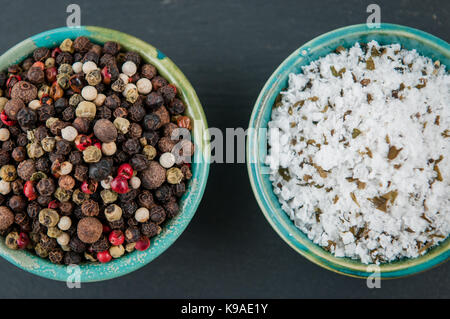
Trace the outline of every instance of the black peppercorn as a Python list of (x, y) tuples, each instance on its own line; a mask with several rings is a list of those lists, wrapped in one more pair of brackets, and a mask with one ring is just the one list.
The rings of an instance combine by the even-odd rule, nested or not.
[(26, 200), (22, 197), (17, 195), (13, 195), (9, 200), (8, 202), (8, 206), (16, 213), (21, 212), (25, 210), (27, 205)]
[(72, 65), (73, 63), (73, 58), (71, 54), (67, 52), (60, 52), (56, 57), (55, 61), (57, 64), (58, 65), (64, 64), (68, 64)]
[(93, 200), (89, 199), (83, 202), (81, 207), (83, 215), (88, 217), (97, 216), (99, 213), (99, 206), (97, 202)]
[(40, 157), (40, 158), (36, 160), (35, 165), (36, 170), (39, 171), (46, 173), (48, 173), (50, 169), (50, 162), (48, 158), (46, 157)]
[(17, 162), (21, 162), (25, 160), (27, 155), (27, 153), (25, 147), (21, 146), (19, 146), (14, 149), (12, 153), (12, 158)]
[(76, 165), (75, 168), (74, 174), (74, 178), (81, 182), (87, 180), (88, 176), (88, 167), (84, 165)]
[(125, 238), (128, 243), (131, 243), (136, 242), (140, 239), (141, 233), (140, 235), (140, 230), (136, 227), (128, 227), (125, 231)]
[(186, 106), (185, 108), (185, 104), (179, 99), (175, 98), (168, 104), (168, 109), (172, 114), (177, 115), (184, 113)]
[(127, 192), (128, 193), (121, 194), (119, 195), (119, 199), (121, 203), (124, 203), (135, 200), (135, 199), (138, 195), (138, 190), (132, 189)]
[(62, 113), (62, 119), (65, 121), (70, 121), (74, 119), (75, 117), (75, 108), (73, 107), (67, 107)]
[(64, 264), (66, 265), (77, 264), (81, 263), (82, 259), (81, 255), (77, 253), (72, 251), (69, 251), (65, 253), (64, 260)]
[(105, 100), (104, 105), (112, 110), (116, 109), (120, 104), (120, 99), (116, 94), (112, 94), (112, 95), (107, 96)]
[(114, 56), (115, 55), (120, 52), (120, 47), (119, 43), (112, 41), (106, 41), (103, 47), (103, 51), (107, 54)]
[(122, 204), (121, 205), (123, 216), (126, 218), (130, 218), (134, 216), (134, 214), (138, 208), (138, 206), (136, 202), (134, 201), (129, 201)]
[(157, 91), (162, 87), (168, 84), (168, 81), (162, 77), (160, 76), (155, 76), (155, 77), (151, 79), (151, 80), (153, 91)]
[(101, 236), (99, 240), (98, 240), (92, 244), (91, 243), (91, 248), (93, 252), (97, 253), (108, 250), (110, 246), (108, 239), (104, 236)]
[(34, 84), (40, 84), (44, 82), (45, 80), (45, 74), (43, 70), (40, 67), (34, 66), (30, 68), (27, 73), (27, 79)]
[(0, 166), (2, 166), (8, 164), (10, 160), (10, 153), (8, 151), (1, 149), (0, 150)]
[(147, 190), (144, 190), (140, 192), (137, 198), (139, 205), (148, 209), (152, 207), (154, 205), (154, 201), (153, 196), (151, 192)]
[(149, 162), (146, 156), (142, 154), (137, 154), (133, 156), (130, 161), (130, 164), (133, 168), (135, 170), (138, 172), (145, 170), (148, 166)]
[(112, 170), (112, 166), (111, 162), (105, 159), (102, 159), (97, 163), (90, 164), (89, 169), (89, 178), (90, 178), (97, 181), (101, 181), (106, 179), (110, 175)]
[(51, 250), (57, 247), (57, 243), (56, 239), (52, 238), (50, 238), (47, 234), (41, 233), (39, 242), (43, 248), (47, 250)]
[(127, 153), (131, 155), (139, 153), (141, 149), (141, 146), (138, 140), (136, 139), (127, 139), (122, 145), (122, 150)]
[(146, 113), (144, 108), (142, 106), (138, 105), (132, 105), (129, 109), (129, 116), (130, 120), (136, 122), (140, 122), (144, 117)]
[(44, 122), (48, 120), (49, 118), (54, 116), (55, 114), (55, 110), (53, 105), (48, 105), (46, 104), (42, 106), (37, 110), (38, 117), (40, 122)]
[(75, 237), (72, 237), (69, 243), (69, 246), (73, 252), (79, 253), (83, 253), (86, 249), (86, 246), (77, 236), (73, 236)]
[(145, 116), (143, 122), (144, 128), (147, 130), (156, 130), (160, 128), (161, 126), (161, 121), (160, 117), (156, 114), (154, 113), (150, 113)]
[(40, 195), (41, 194), (43, 196), (51, 196), (54, 192), (56, 188), (54, 180), (50, 178), (43, 178), (37, 183), (36, 188)]
[(98, 119), (105, 119), (109, 120), (112, 116), (112, 110), (105, 106), (101, 106), (97, 108), (96, 117)]
[(172, 193), (170, 185), (164, 184), (157, 188), (154, 193), (157, 200), (162, 203), (168, 202), (171, 199)]
[(69, 162), (73, 164), (73, 165), (77, 165), (82, 163), (83, 161), (83, 157), (82, 152), (78, 151), (72, 151), (69, 156)]
[(16, 179), (15, 181), (11, 182), (11, 188), (13, 192), (15, 195), (19, 195), (23, 194), (23, 181), (20, 179)]
[(91, 49), (92, 45), (92, 44), (88, 38), (84, 36), (78, 36), (73, 42), (73, 46), (74, 50), (81, 53), (85, 53), (89, 51)]
[(165, 221), (166, 215), (164, 208), (160, 206), (156, 205), (149, 209), (150, 213), (150, 220), (158, 225)]
[(158, 90), (162, 95), (166, 105), (169, 105), (171, 101), (175, 98), (176, 94), (176, 91), (174, 86), (172, 85), (167, 85), (163, 86)]
[(176, 216), (179, 212), (179, 207), (176, 201), (174, 200), (170, 200), (170, 201), (163, 205), (167, 216), (167, 218), (172, 218)]
[(134, 51), (130, 51), (126, 53), (124, 58), (126, 62), (127, 61), (130, 61), (136, 64), (136, 65), (138, 68), (141, 62), (141, 57), (139, 53)]
[(72, 125), (76, 128), (79, 133), (84, 133), (82, 134), (88, 133), (90, 126), (91, 122), (89, 119), (85, 118), (78, 117), (73, 121)]
[(181, 183), (171, 185), (172, 189), (172, 191), (173, 195), (177, 197), (181, 197), (185, 192), (186, 191), (185, 184), (183, 182), (179, 182)]
[(42, 47), (35, 49), (33, 52), (33, 57), (35, 61), (38, 61), (43, 62), (48, 58), (50, 57), (50, 51), (48, 48), (44, 47)]
[(149, 64), (144, 64), (141, 68), (141, 76), (148, 79), (152, 79), (153, 77), (157, 75), (157, 70), (153, 65)]
[(143, 131), (141, 126), (137, 123), (132, 123), (129, 128), (129, 132), (128, 133), (131, 138), (135, 138), (136, 139), (141, 137)]
[(161, 230), (160, 226), (159, 226), (152, 222), (146, 222), (141, 225), (141, 233), (145, 236), (149, 237), (150, 238), (155, 236), (159, 234)]
[(40, 209), (41, 209), (40, 206), (37, 202), (33, 201), (29, 203), (27, 207), (27, 213), (30, 218), (34, 218), (38, 216)]
[(146, 105), (150, 107), (151, 108), (155, 109), (159, 107), (164, 104), (164, 99), (160, 92), (150, 92), (152, 93), (148, 94), (145, 100)]
[(50, 196), (38, 196), (37, 198), (37, 202), (42, 206), (48, 206), (48, 204), (52, 201), (52, 197)]
[(71, 143), (65, 140), (61, 139), (56, 142), (56, 154), (61, 155), (67, 155), (71, 152), (72, 148)]
[[(49, 136), (49, 134), (48, 130), (44, 125), (43, 127), (42, 125), (35, 129), (34, 133), (34, 137), (35, 137), (37, 141), (41, 142), (45, 137)], [(25, 136), (23, 137), (26, 137), (26, 133)]]
[(2, 147), (3, 150), (10, 152), (15, 148), (15, 144), (13, 140), (10, 140), (3, 142)]
[(120, 219), (115, 221), (109, 222), (109, 226), (114, 230), (124, 230), (125, 228), (125, 223), (123, 219), (124, 218), (120, 218)]
[[(17, 136), (16, 142), (18, 146), (22, 146), (23, 147), (27, 145), (28, 143), (28, 139), (26, 133), (21, 133), (15, 136)], [(36, 139), (37, 138), (36, 136), (36, 132), (35, 135)]]
[(53, 263), (57, 264), (61, 264), (63, 260), (64, 254), (64, 253), (61, 249), (57, 248), (58, 249), (54, 249), (49, 252), (49, 260)]
[(99, 57), (97, 53), (93, 51), (88, 51), (83, 57), (81, 61), (83, 63), (90, 61), (95, 62), (93, 63), (98, 64), (99, 60)]
[(33, 128), (37, 120), (37, 117), (36, 112), (31, 109), (27, 107), (23, 107), (17, 114), (17, 119), (20, 126), (24, 129), (29, 129)]

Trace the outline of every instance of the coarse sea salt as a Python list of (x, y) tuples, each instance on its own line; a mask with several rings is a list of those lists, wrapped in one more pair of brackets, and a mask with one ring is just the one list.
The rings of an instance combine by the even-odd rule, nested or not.
[(367, 264), (389, 262), (403, 257), (410, 258), (417, 257), (447, 238), (450, 232), (450, 163), (449, 159), (450, 141), (450, 77), (444, 66), (418, 54), (415, 50), (409, 51), (396, 44), (382, 46), (373, 41), (364, 45), (356, 44), (347, 50), (342, 48), (302, 68), (302, 74), (289, 74), (289, 85), (274, 106), (268, 132), (269, 152), (265, 162), (270, 166), (270, 177), (282, 208), (309, 239), (339, 257), (349, 257)]

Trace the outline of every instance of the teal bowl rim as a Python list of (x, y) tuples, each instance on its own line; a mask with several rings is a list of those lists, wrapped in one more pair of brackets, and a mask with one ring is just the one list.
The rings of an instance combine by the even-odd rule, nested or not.
[(450, 45), (445, 41), (425, 32), (409, 27), (392, 24), (382, 23), (379, 28), (370, 28), (365, 24), (352, 25), (334, 30), (317, 37), (298, 48), (282, 62), (269, 78), (262, 89), (255, 103), (250, 120), (246, 147), (248, 172), (253, 192), (260, 207), (267, 221), (283, 240), (293, 249), (312, 262), (324, 268), (340, 274), (358, 278), (366, 278), (373, 275), (375, 271), (379, 271), (381, 279), (392, 279), (412, 275), (432, 268), (448, 260), (450, 256), (450, 237), (420, 257), (400, 260), (382, 264), (378, 267), (363, 264), (359, 261), (348, 258), (339, 258), (334, 256), (309, 240), (305, 234), (298, 229), (282, 209), (273, 191), (272, 185), (268, 178), (266, 167), (263, 162), (267, 144), (264, 133), (258, 134), (258, 128), (267, 128), (267, 123), (270, 117), (272, 106), (277, 95), (286, 85), (288, 74), (294, 70), (299, 71), (299, 67), (317, 59), (316, 57), (310, 59), (308, 55), (323, 50), (333, 51), (339, 44), (348, 45), (344, 40), (348, 37), (358, 37), (367, 40), (377, 34), (420, 42), (428, 57), (435, 59), (439, 58), (442, 63), (450, 68)]
[(180, 202), (180, 214), (164, 224), (161, 234), (151, 239), (151, 247), (144, 252), (136, 251), (105, 264), (97, 263), (79, 265), (79, 270), (63, 265), (56, 265), (45, 259), (40, 258), (26, 251), (11, 250), (6, 247), (4, 240), (0, 240), (0, 256), (16, 266), (31, 273), (45, 278), (62, 281), (71, 281), (75, 280), (85, 283), (106, 280), (122, 276), (138, 269), (149, 263), (165, 251), (181, 234), (185, 230), (195, 213), (203, 195), (206, 185), (209, 172), (210, 152), (206, 118), (196, 93), (189, 81), (174, 63), (160, 51), (149, 44), (137, 38), (115, 30), (92, 26), (82, 26), (80, 27), (66, 27), (49, 30), (33, 36), (19, 43), (0, 56), (0, 69), (4, 69), (9, 65), (17, 63), (30, 55), (36, 47), (53, 47), (60, 44), (64, 39), (69, 38), (73, 39), (79, 36), (86, 36), (96, 43), (103, 43), (110, 40), (119, 42), (124, 49), (138, 51), (146, 61), (152, 63), (164, 77), (177, 86), (180, 97), (187, 105), (186, 113), (193, 119), (193, 139), (196, 149), (192, 166), (193, 176), (188, 185), (187, 190)]

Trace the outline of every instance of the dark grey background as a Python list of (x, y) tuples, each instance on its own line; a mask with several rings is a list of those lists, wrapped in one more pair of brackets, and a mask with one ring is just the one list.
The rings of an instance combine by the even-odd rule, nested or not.
[[(366, 22), (366, 6), (373, 2), (380, 4), (382, 21), (407, 25), (426, 31), (448, 41), (450, 26), (449, 20), (450, 2), (445, 0), (383, 1), (338, 1), (183, 1), (179, 0), (149, 1), (126, 0), (118, 1), (15, 1), (2, 1), (0, 13), (0, 53), (33, 34), (65, 25), (67, 5), (72, 2), (80, 3), (82, 10), (82, 24), (103, 26), (123, 31), (151, 43), (171, 58), (183, 71), (196, 89), (211, 127), (247, 127), (254, 102), (261, 88), (274, 69), (294, 50), (307, 41), (323, 33), (343, 26)], [(0, 259), (0, 297), (7, 298), (25, 297), (138, 298), (239, 298), (243, 297), (266, 298), (293, 298), (316, 297), (359, 298), (450, 297), (450, 264), (446, 264), (422, 274), (407, 278), (382, 282), (382, 289), (368, 289), (364, 280), (349, 278), (329, 272), (309, 262), (286, 245), (271, 228), (264, 218), (253, 196), (244, 164), (213, 164), (202, 203), (190, 225), (173, 246), (149, 265), (129, 275), (109, 281), (82, 285), (81, 289), (67, 289), (64, 283), (43, 279), (25, 272)]]

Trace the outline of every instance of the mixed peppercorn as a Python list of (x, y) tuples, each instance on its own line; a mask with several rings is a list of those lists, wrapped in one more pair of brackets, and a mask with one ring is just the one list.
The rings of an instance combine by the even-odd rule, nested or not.
[(185, 192), (187, 181), (192, 177), (189, 161), (194, 151), (194, 144), (188, 139), (182, 139), (191, 128), (191, 119), (184, 115), (185, 105), (177, 96), (177, 88), (160, 75), (153, 65), (145, 63), (137, 52), (123, 52), (117, 42), (107, 42), (102, 46), (92, 43), (87, 37), (79, 37), (74, 40), (66, 39), (56, 49), (39, 48), (19, 65), (11, 65), (6, 72), (0, 72), (0, 235), (5, 237), (6, 245), (12, 249), (27, 249), (56, 264), (77, 264), (81, 262), (108, 262), (136, 249), (142, 251), (150, 247), (150, 238), (158, 235), (164, 222), (179, 213), (178, 200)]

